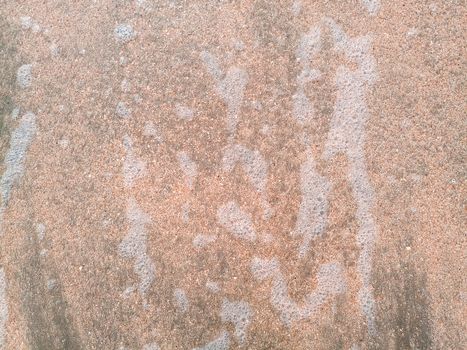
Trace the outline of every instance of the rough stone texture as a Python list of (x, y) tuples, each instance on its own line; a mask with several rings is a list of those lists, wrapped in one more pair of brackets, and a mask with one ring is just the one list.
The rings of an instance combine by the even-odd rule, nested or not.
[(353, 0), (331, 1), (279, 0), (199, 1), (113, 0), (83, 1), (3, 0), (0, 6), (0, 171), (3, 196), (0, 215), (0, 349), (463, 349), (467, 347), (465, 199), (466, 119), (466, 5), (464, 0)]

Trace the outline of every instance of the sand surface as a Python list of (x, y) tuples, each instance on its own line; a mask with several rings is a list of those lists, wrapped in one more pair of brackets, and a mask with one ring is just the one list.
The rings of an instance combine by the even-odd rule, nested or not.
[(224, 350), (231, 349), (463, 349), (467, 348), (466, 209), (466, 57), (467, 8), (464, 0), (343, 0), (339, 1), (273, 0), (135, 0), (2, 0), (0, 10), (0, 349), (134, 349), (151, 350), (184, 349)]

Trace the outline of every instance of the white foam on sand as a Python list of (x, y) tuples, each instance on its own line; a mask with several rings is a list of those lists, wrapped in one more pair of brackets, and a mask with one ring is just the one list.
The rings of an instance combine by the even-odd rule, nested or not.
[(185, 176), (187, 185), (190, 189), (193, 189), (194, 182), (198, 174), (198, 167), (197, 165), (188, 154), (188, 153), (184, 151), (180, 151), (177, 155), (179, 165)]
[(229, 322), (234, 324), (235, 330), (235, 336), (237, 340), (240, 344), (244, 344), (246, 340), (248, 328), (252, 320), (253, 312), (250, 306), (247, 302), (243, 301), (231, 301), (225, 298), (222, 303), (220, 315), (223, 323)]
[(8, 318), (8, 314), (7, 291), (7, 285), (5, 273), (3, 268), (0, 268), (0, 350), (5, 346), (6, 338), (6, 325)]
[(293, 236), (299, 236), (304, 237), (299, 248), (299, 258), (304, 258), (309, 250), (311, 241), (324, 233), (327, 225), (328, 197), (331, 185), (328, 180), (317, 172), (315, 166), (315, 162), (310, 148), (307, 148), (307, 160), (302, 164), (300, 174), (300, 184), (302, 195), (302, 199), (300, 206), (294, 231), (292, 233)]
[(2, 203), (2, 207), (5, 208), (8, 204), (13, 186), (17, 182), (24, 172), (24, 163), (28, 149), (36, 132), (36, 116), (31, 112), (27, 112), (21, 119), (18, 127), (12, 132), (10, 140), (10, 146), (4, 158), (4, 165), (5, 169), (0, 182), (0, 186)]
[(222, 331), (220, 335), (215, 339), (207, 344), (203, 346), (192, 349), (194, 350), (228, 350), (230, 346), (230, 340), (229, 333), (226, 331)]
[(336, 74), (337, 96), (328, 136), (325, 147), (324, 158), (329, 159), (340, 153), (345, 154), (349, 160), (348, 180), (352, 188), (352, 192), (357, 204), (356, 216), (359, 224), (357, 236), (357, 242), (360, 248), (360, 254), (357, 264), (357, 270), (362, 283), (358, 298), (362, 312), (366, 317), (369, 333), (376, 334), (375, 315), (375, 303), (371, 283), (372, 255), (374, 244), (377, 234), (377, 228), (372, 212), (374, 205), (374, 191), (369, 179), (364, 153), (365, 135), (365, 125), (370, 115), (367, 107), (366, 96), (368, 89), (377, 81), (376, 63), (374, 58), (371, 54), (371, 36), (367, 35), (354, 38), (349, 38), (339, 25), (331, 19), (326, 19), (334, 40), (336, 50), (343, 52), (348, 60), (356, 64), (358, 68), (352, 69), (343, 65), (338, 68)]
[(136, 33), (131, 25), (126, 23), (122, 23), (122, 24), (117, 25), (114, 30), (114, 36), (117, 41), (121, 43), (125, 43), (130, 41), (136, 37)]
[(3, 214), (8, 205), (13, 187), (19, 180), (22, 176), (24, 171), (24, 164), (28, 149), (36, 133), (36, 118), (35, 114), (31, 112), (27, 112), (21, 119), (17, 128), (12, 133), (10, 139), (10, 146), (6, 153), (4, 160), (4, 166), (5, 170), (0, 180), (1, 201), (0, 208), (0, 235), (2, 232)]
[(177, 288), (174, 291), (174, 297), (178, 311), (181, 313), (185, 313), (188, 311), (189, 305), (189, 301), (185, 291), (183, 289)]
[(254, 241), (256, 238), (256, 233), (253, 226), (251, 216), (240, 208), (237, 203), (233, 201), (230, 201), (220, 206), (217, 212), (217, 217), (218, 223), (226, 229), (230, 233), (238, 238), (243, 239), (250, 241)]
[(44, 224), (42, 223), (38, 223), (36, 226), (36, 231), (38, 240), (41, 241), (43, 240), (45, 236), (46, 228)]
[(317, 277), (318, 282), (315, 290), (311, 293), (307, 295), (301, 303), (296, 302), (290, 298), (286, 281), (280, 269), (279, 263), (276, 258), (272, 259), (263, 259), (256, 257), (252, 259), (251, 268), (253, 275), (257, 280), (262, 281), (272, 279), (272, 286), (270, 296), (270, 301), (274, 308), (279, 312), (281, 321), (289, 328), (294, 322), (309, 318), (315, 314), (323, 304), (335, 295), (345, 292), (346, 286), (341, 265), (337, 263), (332, 263), (322, 264), (319, 269)]
[(32, 82), (32, 64), (24, 64), (18, 68), (17, 73), (17, 83), (20, 87), (21, 88), (27, 88), (31, 86)]
[(120, 100), (117, 104), (115, 111), (118, 116), (122, 118), (129, 118), (131, 115), (131, 111), (127, 106), (125, 102), (121, 101)]
[(308, 32), (303, 34), (295, 53), (297, 60), (302, 68), (297, 78), (297, 89), (295, 93), (292, 97), (293, 107), (293, 115), (298, 123), (303, 126), (315, 117), (314, 109), (306, 94), (306, 87), (308, 83), (319, 78), (321, 74), (319, 70), (313, 69), (310, 68), (310, 62), (315, 55), (321, 50), (321, 33), (319, 27), (312, 27)]
[(203, 248), (216, 241), (217, 237), (218, 236), (214, 235), (210, 234), (211, 235), (199, 234), (201, 235), (197, 235), (193, 240), (193, 246), (199, 249), (202, 248)]
[(373, 16), (377, 14), (379, 12), (381, 4), (380, 5), (380, 0), (361, 0), (361, 1), (363, 5), (367, 10), (369, 14)]
[(133, 186), (136, 180), (144, 176), (146, 171), (146, 162), (143, 161), (136, 157), (133, 148), (133, 141), (128, 135), (124, 135), (123, 143), (126, 152), (123, 167), (124, 183), (125, 187), (130, 188)]
[(119, 245), (118, 249), (121, 256), (133, 260), (133, 270), (138, 275), (139, 279), (138, 291), (143, 299), (143, 304), (147, 306), (146, 294), (155, 279), (155, 264), (149, 256), (147, 252), (147, 227), (151, 222), (150, 218), (139, 206), (135, 199), (131, 197), (128, 199), (126, 216), (129, 223), (129, 228), (127, 234)]
[(153, 342), (154, 343), (149, 343), (144, 345), (142, 349), (143, 350), (160, 350), (160, 348), (157, 343)]
[(182, 120), (189, 121), (193, 119), (194, 118), (194, 114), (193, 110), (186, 106), (178, 103), (175, 106), (175, 111), (178, 118)]
[(229, 145), (225, 150), (222, 163), (224, 171), (230, 172), (233, 170), (237, 163), (241, 164), (244, 171), (247, 175), (250, 182), (257, 192), (261, 193), (261, 200), (263, 208), (263, 217), (266, 219), (270, 218), (272, 211), (267, 198), (267, 191), (268, 166), (265, 159), (258, 150), (251, 150), (241, 145)]
[(207, 70), (210, 74), (215, 84), (215, 91), (227, 106), (227, 128), (231, 137), (235, 134), (239, 118), (240, 111), (243, 101), (245, 89), (248, 82), (248, 74), (244, 69), (234, 66), (230, 67), (225, 73), (221, 68), (217, 59), (214, 55), (206, 51), (201, 52), (201, 58), (204, 63)]

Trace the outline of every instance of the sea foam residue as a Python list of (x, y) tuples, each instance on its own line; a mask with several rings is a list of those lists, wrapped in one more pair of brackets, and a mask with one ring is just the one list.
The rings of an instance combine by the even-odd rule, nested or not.
[(2, 201), (2, 207), (5, 208), (8, 204), (10, 197), (12, 188), (16, 181), (18, 181), (24, 170), (24, 162), (28, 148), (36, 132), (36, 116), (32, 113), (28, 111), (21, 119), (19, 126), (12, 133), (10, 141), (10, 146), (6, 154), (4, 162), (5, 171), (1, 179), (0, 185)]
[(263, 215), (265, 219), (270, 217), (272, 211), (269, 204), (266, 191), (268, 171), (268, 167), (266, 161), (259, 151), (249, 149), (244, 146), (236, 144), (238, 145), (231, 145), (226, 148), (223, 158), (223, 170), (226, 171), (231, 172), (237, 163), (241, 164), (243, 169), (247, 175), (250, 182), (257, 192), (261, 194), (261, 198), (263, 209)]
[(210, 235), (203, 234), (199, 234), (201, 235), (197, 235), (193, 240), (193, 246), (196, 248), (203, 248), (216, 241), (217, 237), (216, 235), (208, 234)]
[(131, 188), (136, 180), (140, 178), (145, 174), (146, 170), (146, 163), (138, 158), (136, 156), (133, 149), (133, 142), (131, 138), (126, 134), (123, 140), (123, 144), (125, 148), (126, 153), (123, 167), (124, 183), (125, 187)]
[(178, 309), (180, 313), (185, 313), (188, 311), (189, 305), (189, 301), (185, 291), (183, 289), (177, 288), (174, 291), (174, 298), (176, 303), (177, 309)]
[(149, 343), (144, 345), (142, 349), (143, 350), (160, 350), (160, 348), (157, 343), (153, 342), (154, 343)]
[(310, 149), (307, 149), (307, 160), (302, 164), (300, 174), (300, 183), (302, 195), (302, 200), (300, 206), (295, 228), (291, 235), (303, 237), (302, 243), (299, 248), (299, 257), (303, 258), (309, 250), (311, 241), (324, 233), (327, 223), (328, 197), (330, 189), (330, 182), (316, 171), (314, 159)]
[(244, 69), (238, 67), (232, 66), (225, 72), (222, 70), (216, 57), (207, 51), (202, 51), (201, 58), (215, 83), (215, 91), (222, 99), (227, 106), (227, 128), (231, 137), (236, 131), (239, 118), (239, 114), (243, 101), (245, 89), (248, 81), (248, 75)]
[(377, 78), (375, 58), (371, 55), (371, 36), (363, 36), (355, 38), (349, 38), (333, 20), (327, 18), (326, 22), (329, 26), (335, 42), (336, 49), (344, 53), (347, 59), (357, 64), (357, 69), (350, 69), (343, 65), (338, 67), (336, 74), (337, 95), (328, 138), (326, 142), (324, 156), (327, 160), (340, 153), (345, 154), (349, 160), (349, 167), (348, 180), (351, 185), (353, 196), (357, 203), (356, 215), (359, 225), (357, 236), (357, 242), (360, 248), (360, 254), (357, 264), (357, 268), (362, 284), (358, 297), (361, 309), (366, 318), (370, 333), (375, 334), (376, 330), (375, 317), (375, 303), (371, 283), (372, 257), (373, 248), (377, 233), (377, 228), (372, 213), (372, 209), (374, 205), (374, 192), (369, 179), (364, 154), (365, 132), (365, 126), (370, 114), (365, 99), (369, 87), (373, 85)]
[(263, 259), (256, 257), (252, 259), (251, 270), (255, 278), (260, 281), (272, 279), (272, 285), (270, 297), (270, 301), (274, 308), (279, 312), (281, 321), (289, 328), (294, 322), (309, 318), (314, 315), (325, 302), (333, 296), (344, 292), (346, 288), (346, 284), (344, 279), (341, 265), (337, 263), (332, 263), (322, 264), (319, 269), (317, 277), (318, 283), (316, 289), (305, 297), (304, 301), (300, 304), (291, 299), (286, 282), (285, 278), (280, 270), (279, 262), (276, 258), (270, 259)]
[(13, 187), (19, 180), (23, 174), (24, 170), (24, 164), (28, 149), (36, 132), (36, 118), (35, 114), (31, 112), (27, 112), (21, 119), (18, 126), (11, 135), (10, 142), (10, 146), (4, 158), (4, 164), (5, 170), (0, 181), (1, 200), (0, 209), (0, 235), (2, 232), (3, 214), (8, 205)]
[(229, 322), (234, 324), (235, 330), (235, 336), (237, 340), (240, 344), (244, 344), (246, 340), (247, 334), (247, 330), (252, 320), (253, 312), (250, 306), (247, 302), (243, 301), (231, 301), (225, 298), (224, 299), (221, 308), (221, 312), (220, 314), (222, 322)]
[(3, 268), (0, 268), (0, 349), (3, 349), (6, 339), (6, 324), (8, 319), (8, 315), (7, 292), (7, 285), (5, 273)]
[(203, 346), (192, 349), (194, 350), (228, 350), (230, 346), (230, 340), (229, 333), (226, 331), (222, 331), (220, 335), (215, 339), (207, 344)]
[(178, 103), (175, 106), (175, 111), (178, 118), (182, 120), (189, 121), (193, 119), (194, 118), (194, 114), (193, 110), (186, 106)]
[(292, 97), (293, 107), (293, 115), (300, 125), (304, 125), (308, 123), (313, 119), (315, 115), (313, 107), (309, 99), (306, 94), (306, 87), (308, 83), (317, 79), (320, 77), (320, 71), (315, 69), (311, 69), (310, 62), (314, 56), (318, 53), (321, 47), (320, 30), (318, 27), (312, 27), (308, 33), (303, 34), (296, 50), (296, 57), (302, 68), (300, 73), (297, 77), (297, 90)]
[(18, 84), (20, 88), (27, 88), (31, 86), (32, 82), (32, 64), (25, 64), (21, 66), (20, 66), (17, 71), (17, 84)]
[(229, 232), (233, 235), (239, 238), (247, 240), (252, 241), (256, 239), (256, 233), (252, 223), (252, 220), (250, 215), (241, 209), (237, 203), (233, 201), (230, 201), (220, 206), (217, 212), (217, 217), (218, 223), (222, 226)]
[(380, 5), (380, 0), (361, 0), (361, 1), (363, 5), (367, 10), (369, 14), (373, 16), (377, 14), (379, 11), (381, 4)]
[(122, 43), (126, 43), (130, 41), (136, 37), (136, 33), (133, 28), (132, 25), (126, 23), (122, 23), (122, 24), (117, 25), (114, 30), (114, 36), (117, 41), (118, 42)]
[(184, 174), (186, 181), (187, 184), (190, 189), (193, 189), (194, 182), (198, 174), (198, 167), (197, 165), (188, 154), (188, 153), (184, 151), (180, 151), (177, 155), (179, 165)]
[(129, 198), (127, 205), (127, 211), (126, 215), (129, 223), (129, 229), (127, 234), (120, 244), (119, 247), (119, 254), (124, 257), (133, 260), (133, 269), (139, 278), (138, 290), (143, 300), (144, 305), (147, 307), (146, 294), (155, 279), (155, 265), (147, 252), (147, 227), (151, 222), (150, 218), (139, 206), (134, 198)]

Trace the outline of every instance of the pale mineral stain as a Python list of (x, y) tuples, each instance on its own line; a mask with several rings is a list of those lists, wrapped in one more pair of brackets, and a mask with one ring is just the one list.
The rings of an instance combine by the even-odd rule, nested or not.
[(124, 183), (125, 187), (131, 188), (136, 180), (144, 176), (146, 171), (146, 162), (138, 159), (134, 153), (133, 146), (133, 141), (128, 135), (124, 135), (123, 143), (126, 152), (123, 167)]
[(178, 160), (179, 164), (180, 167), (183, 172), (186, 179), (187, 186), (191, 189), (193, 188), (194, 182), (198, 174), (198, 167), (197, 165), (188, 154), (188, 153), (184, 151), (180, 151), (177, 155)]
[(323, 304), (336, 295), (345, 292), (346, 286), (341, 265), (337, 263), (327, 263), (320, 266), (317, 276), (317, 286), (313, 292), (308, 294), (300, 304), (291, 299), (286, 282), (285, 278), (280, 270), (279, 262), (276, 258), (270, 259), (263, 259), (256, 257), (252, 259), (251, 270), (254, 277), (259, 281), (272, 280), (272, 286), (270, 296), (270, 301), (274, 308), (278, 311), (281, 320), (288, 328), (294, 322), (310, 318), (321, 308)]
[(222, 99), (227, 106), (227, 129), (231, 138), (235, 133), (239, 119), (239, 115), (243, 101), (245, 89), (248, 82), (248, 75), (244, 69), (235, 66), (231, 67), (224, 73), (221, 68), (216, 57), (207, 51), (203, 51), (201, 57), (205, 65), (207, 70), (211, 75), (215, 83), (215, 91)]
[(207, 344), (203, 346), (192, 349), (194, 350), (228, 350), (230, 346), (230, 340), (229, 333), (226, 331), (222, 331), (220, 335), (215, 339)]
[(243, 301), (231, 301), (226, 298), (224, 298), (222, 303), (220, 315), (223, 323), (229, 322), (234, 324), (235, 330), (235, 336), (240, 344), (244, 344), (246, 340), (247, 336), (247, 331), (250, 324), (252, 322), (253, 312), (250, 306), (247, 302)]
[(174, 297), (178, 311), (181, 313), (185, 313), (188, 311), (189, 305), (189, 300), (184, 290), (177, 287), (174, 291)]
[(303, 259), (309, 250), (311, 241), (324, 233), (327, 225), (328, 197), (331, 185), (328, 180), (319, 174), (316, 169), (314, 160), (311, 149), (308, 146), (307, 153), (307, 160), (302, 164), (300, 172), (300, 184), (302, 195), (302, 199), (300, 205), (296, 223), (292, 236), (301, 236), (303, 240), (299, 248), (299, 257)]
[(0, 268), (0, 349), (4, 348), (6, 340), (6, 324), (8, 320), (8, 314), (7, 291), (7, 285), (6, 276), (3, 268)]
[(255, 150), (251, 150), (241, 145), (230, 145), (225, 150), (222, 162), (223, 168), (224, 171), (231, 172), (238, 162), (240, 164), (247, 175), (250, 182), (257, 192), (261, 193), (261, 200), (263, 208), (263, 217), (266, 219), (270, 218), (272, 211), (267, 198), (267, 192), (266, 192), (268, 172), (268, 166), (266, 161), (259, 151)]
[(369, 180), (364, 154), (365, 132), (365, 126), (369, 117), (369, 113), (365, 99), (368, 90), (375, 82), (377, 78), (375, 58), (371, 55), (371, 37), (367, 35), (355, 38), (348, 38), (341, 28), (331, 19), (325, 20), (330, 27), (335, 43), (336, 49), (343, 52), (348, 60), (352, 61), (357, 65), (357, 69), (351, 69), (343, 65), (338, 67), (336, 74), (337, 96), (329, 133), (325, 147), (324, 158), (329, 159), (340, 153), (345, 154), (349, 161), (348, 180), (352, 188), (352, 192), (357, 204), (356, 216), (358, 221), (359, 227), (357, 235), (357, 242), (360, 248), (360, 254), (357, 264), (357, 269), (362, 285), (358, 294), (358, 298), (362, 312), (365, 315), (370, 333), (375, 334), (376, 330), (375, 317), (375, 303), (371, 283), (372, 259), (373, 246), (377, 235), (377, 228), (372, 212), (374, 205), (374, 199), (373, 188)]
[(139, 279), (138, 291), (143, 299), (143, 303), (145, 307), (147, 306), (146, 295), (148, 291), (155, 279), (155, 264), (149, 256), (147, 252), (147, 227), (151, 222), (150, 218), (139, 206), (134, 198), (128, 199), (126, 215), (129, 225), (128, 233), (127, 234), (119, 245), (118, 250), (120, 255), (125, 258), (133, 260), (133, 270), (138, 275)]
[(226, 229), (230, 233), (238, 238), (253, 241), (256, 239), (256, 233), (254, 229), (252, 221), (251, 216), (240, 208), (237, 203), (233, 201), (230, 201), (220, 206), (217, 212), (217, 219), (218, 223)]
[(17, 84), (18, 84), (20, 88), (27, 88), (31, 86), (32, 82), (32, 64), (23, 64), (18, 68), (17, 73)]

